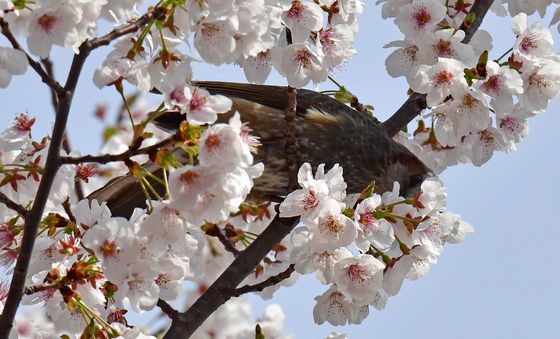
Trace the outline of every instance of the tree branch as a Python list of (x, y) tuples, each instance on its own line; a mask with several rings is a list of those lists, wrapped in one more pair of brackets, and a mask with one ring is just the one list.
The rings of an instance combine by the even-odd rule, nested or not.
[[(412, 121), (423, 109), (427, 108), (426, 99), (426, 94), (413, 93), (393, 115), (382, 124), (390, 137), (394, 136)], [(465, 36), (462, 42), (466, 44), (469, 43), (473, 35), (477, 31), (494, 0), (476, 0), (471, 8), (470, 13), (475, 13), (475, 20), (469, 27), (461, 26), (461, 27), (465, 32)]]
[(2, 203), (8, 207), (9, 208), (16, 212), (20, 215), (25, 219), (27, 216), (29, 211), (23, 206), (17, 203), (12, 200), (7, 196), (4, 193), (0, 192), (0, 203)]
[(245, 285), (232, 291), (231, 296), (238, 297), (244, 294), (252, 292), (262, 292), (265, 288), (276, 285), (284, 280), (288, 279), (295, 270), (295, 265), (291, 264), (286, 270), (259, 283), (252, 285)]
[[(48, 58), (43, 58), (41, 61), (47, 73), (51, 78), (55, 79), (54, 73), (54, 69), (52, 61)], [(81, 180), (74, 180), (74, 186), (76, 193), (77, 199), (80, 200), (84, 199), (85, 194), (84, 193), (82, 182)], [(71, 151), (71, 146), (69, 140), (68, 133), (66, 130), (62, 143), (62, 149), (69, 155)], [(59, 103), (57, 94), (51, 87), (50, 91), (51, 97), (51, 103), (56, 114), (58, 107)]]
[(147, 24), (152, 20), (156, 20), (165, 16), (165, 9), (159, 7), (151, 8), (143, 15), (139, 18), (134, 21), (119, 28), (116, 28), (104, 36), (93, 39), (90, 42), (91, 46), (91, 50), (95, 49), (101, 46), (108, 45), (112, 41), (120, 37), (137, 31), (143, 26)]
[(158, 298), (157, 305), (162, 311), (165, 314), (170, 318), (172, 319), (176, 317), (179, 313), (179, 312), (172, 307), (169, 303), (164, 300)]
[(10, 42), (14, 48), (24, 52), (27, 58), (29, 64), (36, 72), (41, 78), (43, 82), (48, 85), (51, 90), (58, 94), (62, 94), (64, 90), (62, 86), (44, 70), (40, 63), (34, 60), (20, 45), (15, 37), (11, 31), (7, 22), (0, 18), (0, 25), (2, 33)]
[(242, 252), (236, 248), (235, 245), (232, 240), (229, 239), (219, 227), (216, 227), (217, 231), (216, 229), (215, 235), (224, 246), (225, 249), (236, 257)]
[(226, 269), (196, 302), (185, 312), (177, 314), (172, 320), (171, 326), (163, 338), (169, 339), (172, 338), (188, 338), (206, 319), (210, 315), (219, 307), (232, 297), (236, 287), (253, 271), (255, 267), (269, 252), (272, 246), (278, 243), (287, 235), (291, 232), (299, 220), (298, 218), (281, 219), (277, 217), (239, 256), (235, 258), (231, 265)]
[(56, 289), (59, 287), (55, 284), (43, 284), (41, 285), (37, 285), (26, 287), (25, 286), (24, 293), (27, 295), (31, 295), (35, 293), (46, 291), (47, 290)]
[(40, 221), (54, 180), (60, 165), (60, 150), (75, 89), (85, 61), (91, 50), (90, 42), (86, 41), (81, 44), (78, 54), (74, 55), (66, 83), (63, 90), (57, 92), (59, 102), (44, 170), (33, 205), (25, 222), (19, 253), (14, 270), (10, 287), (3, 311), (0, 317), (0, 338), (7, 338), (12, 328), (13, 321), (25, 289), (25, 282)]
[(126, 151), (119, 154), (107, 154), (95, 156), (96, 155), (86, 155), (77, 157), (73, 157), (69, 156), (60, 157), (60, 164), (71, 164), (94, 163), (106, 164), (111, 162), (124, 161), (128, 159), (133, 156), (144, 154), (150, 154), (158, 150), (163, 147), (168, 145), (177, 140), (176, 136), (174, 135), (153, 145), (149, 146), (139, 149), (130, 148)]

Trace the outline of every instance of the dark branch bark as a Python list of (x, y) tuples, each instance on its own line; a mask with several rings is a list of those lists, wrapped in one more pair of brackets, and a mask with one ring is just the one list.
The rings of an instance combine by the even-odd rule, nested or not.
[(36, 285), (28, 287), (25, 287), (24, 292), (27, 295), (31, 295), (35, 293), (42, 292), (47, 290), (56, 289), (58, 288), (56, 284), (44, 284), (42, 285)]
[[(389, 136), (393, 137), (413, 120), (421, 111), (427, 107), (426, 100), (426, 94), (413, 93), (393, 115), (382, 124), (386, 129)], [(488, 11), (494, 0), (476, 0), (471, 8), (470, 13), (475, 13), (475, 21), (468, 27), (460, 26), (465, 32), (465, 37), (462, 42), (466, 44), (469, 43), (472, 37), (479, 27)]]
[(32, 207), (25, 222), (21, 244), (4, 309), (0, 317), (0, 338), (7, 338), (11, 330), (14, 318), (24, 292), (26, 278), (39, 225), (53, 182), (60, 165), (60, 150), (75, 89), (85, 61), (91, 50), (91, 46), (87, 40), (80, 47), (80, 53), (75, 55), (63, 90), (57, 93), (59, 102), (43, 175)]
[(224, 246), (225, 249), (236, 257), (242, 252), (236, 248), (235, 245), (232, 240), (229, 239), (219, 227), (217, 227), (217, 231), (215, 235)]
[(96, 155), (87, 155), (76, 157), (71, 157), (67, 156), (63, 157), (60, 157), (60, 163), (63, 164), (97, 163), (104, 164), (112, 162), (123, 161), (128, 159), (133, 156), (143, 154), (150, 154), (157, 151), (161, 148), (166, 146), (177, 140), (175, 136), (172, 136), (161, 141), (153, 145), (149, 146), (139, 149), (129, 149), (126, 151), (119, 154), (109, 154), (94, 156)]
[(121, 27), (113, 30), (107, 34), (101, 37), (93, 39), (90, 42), (92, 50), (97, 48), (101, 46), (108, 45), (112, 41), (118, 38), (128, 34), (133, 33), (137, 31), (142, 27), (152, 21), (161, 18), (165, 15), (165, 10), (161, 8), (157, 7), (158, 8), (150, 8), (147, 13), (142, 16), (135, 21)]
[(27, 215), (29, 211), (23, 206), (17, 203), (12, 200), (7, 196), (1, 192), (0, 193), (0, 203), (2, 203), (8, 207), (9, 208), (16, 212), (24, 218), (27, 218)]
[(241, 287), (236, 289), (232, 292), (232, 296), (237, 297), (247, 293), (254, 292), (262, 292), (265, 288), (276, 285), (281, 282), (289, 278), (295, 270), (293, 263), (286, 270), (259, 283), (252, 285), (245, 285)]
[(41, 78), (43, 82), (48, 85), (51, 90), (58, 94), (62, 94), (64, 90), (62, 86), (44, 70), (40, 63), (34, 60), (20, 45), (15, 37), (11, 31), (7, 22), (0, 18), (0, 25), (2, 33), (10, 42), (14, 48), (20, 50), (24, 52), (27, 58), (29, 64), (36, 72)]
[[(55, 79), (53, 63), (49, 58), (40, 59), (47, 73), (51, 78)], [(78, 201), (84, 199), (85, 194), (84, 193), (82, 182), (81, 180), (74, 180), (74, 186)], [(62, 149), (69, 155), (72, 149), (69, 140), (68, 133), (66, 130), (62, 143)], [(57, 113), (59, 103), (57, 94), (51, 87), (50, 91), (51, 97), (51, 103), (53, 107), (54, 112)]]
[(196, 302), (185, 312), (177, 314), (172, 317), (172, 323), (170, 328), (163, 338), (167, 339), (174, 338), (188, 338), (206, 319), (212, 313), (231, 298), (237, 286), (253, 271), (255, 267), (269, 252), (272, 246), (280, 242), (284, 237), (290, 233), (299, 220), (295, 218), (284, 219), (277, 218), (260, 234), (258, 238), (249, 245), (216, 280)]
[(158, 299), (157, 304), (157, 305), (162, 311), (165, 314), (169, 317), (172, 318), (176, 317), (179, 313), (178, 311), (173, 308), (170, 304), (165, 301), (161, 299)]

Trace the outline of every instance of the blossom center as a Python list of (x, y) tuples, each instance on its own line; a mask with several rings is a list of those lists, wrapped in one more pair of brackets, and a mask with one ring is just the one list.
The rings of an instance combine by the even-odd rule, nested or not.
[(537, 38), (534, 34), (530, 34), (525, 36), (522, 40), (520, 44), (521, 50), (525, 52), (526, 53), (530, 53), (532, 49), (533, 50), (537, 48), (538, 48)]
[(41, 15), (37, 20), (38, 25), (46, 32), (51, 32), (55, 25), (57, 20), (58, 19), (54, 16), (46, 14)]
[(491, 75), (485, 83), (484, 81), (483, 88), (487, 91), (491, 91), (497, 94), (499, 94), (500, 90), (502, 86), (502, 82), (500, 76), (498, 75)]
[(220, 139), (218, 135), (213, 133), (210, 133), (205, 141), (205, 145), (207, 148), (211, 150), (215, 148), (220, 146), (221, 142)]
[(429, 12), (426, 7), (422, 6), (416, 8), (415, 9), (412, 14), (412, 18), (414, 22), (418, 28), (423, 28), (426, 24), (430, 22), (431, 18), (431, 16)]
[(436, 86), (449, 85), (451, 84), (454, 77), (453, 73), (449, 71), (444, 69), (437, 72), (436, 73), (434, 77), (435, 83)]
[(192, 170), (188, 170), (186, 171), (180, 175), (180, 181), (185, 183), (189, 185), (194, 183), (196, 179), (200, 176), (199, 174)]
[(357, 264), (353, 264), (348, 267), (347, 271), (352, 281), (362, 281), (366, 280), (367, 272), (361, 265)]
[(360, 214), (360, 222), (364, 225), (366, 230), (370, 232), (372, 231), (376, 231), (378, 227), (379, 223), (379, 221), (373, 216), (371, 212), (370, 213), (366, 213)]
[(304, 206), (303, 206), (305, 211), (311, 210), (317, 206), (319, 202), (319, 200), (316, 196), (315, 192), (311, 191), (310, 190), (309, 194), (305, 195), (304, 200)]
[(178, 87), (176, 87), (170, 94), (170, 98), (176, 102), (181, 102), (185, 99), (184, 92), (184, 87), (180, 86)]
[(323, 222), (323, 226), (324, 230), (328, 232), (328, 233), (335, 234), (340, 232), (343, 228), (343, 224), (336, 218), (332, 215), (329, 215)]
[(193, 90), (192, 97), (189, 103), (189, 107), (191, 111), (194, 110), (200, 109), (207, 101), (206, 97), (205, 96), (200, 94), (197, 90)]
[(104, 257), (114, 257), (117, 255), (118, 251), (118, 247), (114, 241), (106, 240), (105, 240), (101, 246), (100, 250), (103, 254)]
[(451, 43), (451, 41), (443, 39), (441, 39), (434, 45), (433, 46), (434, 50), (438, 57), (448, 57), (453, 56), (454, 53), (454, 49)]
[(23, 113), (16, 114), (14, 126), (17, 130), (24, 132), (28, 132), (31, 131), (31, 127), (32, 127), (35, 121), (35, 118), (30, 118), (27, 114)]
[(287, 16), (291, 18), (301, 18), (303, 14), (304, 10), (304, 7), (299, 0), (297, 0), (292, 2), (292, 6), (290, 8), (287, 13)]
[(545, 88), (549, 86), (549, 84), (547, 80), (547, 76), (542, 74), (534, 73), (529, 76), (529, 83), (531, 86), (535, 86), (539, 88)]
[(310, 62), (312, 56), (310, 52), (305, 48), (300, 48), (302, 49), (297, 49), (295, 54), (294, 57), (294, 61), (302, 66), (302, 67), (307, 68), (310, 66), (311, 62), (311, 60)]

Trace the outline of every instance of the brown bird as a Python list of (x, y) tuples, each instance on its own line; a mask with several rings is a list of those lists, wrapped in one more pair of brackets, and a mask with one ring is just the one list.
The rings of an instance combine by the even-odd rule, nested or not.
[[(418, 190), (424, 179), (432, 175), (430, 170), (414, 155), (403, 146), (392, 140), (376, 119), (371, 116), (361, 113), (342, 103), (324, 94), (300, 88), (297, 92), (297, 107), (295, 124), (298, 146), (298, 166), (307, 161), (315, 168), (323, 162), (327, 170), (337, 163), (343, 168), (348, 193), (359, 193), (374, 180), (376, 184), (375, 191), (380, 193), (391, 190), (394, 182), (398, 181), (401, 186), (401, 195), (409, 196)], [(285, 110), (288, 100), (288, 91), (286, 87), (219, 82), (198, 81), (195, 85), (206, 89), (212, 94), (220, 94), (229, 97), (233, 103), (231, 111), (220, 115), (219, 122), (227, 122), (234, 112), (239, 112), (242, 121), (248, 124), (253, 134), (259, 137), (261, 144), (255, 157), (255, 162), (263, 162), (266, 167), (263, 175), (256, 179), (251, 195), (271, 199), (287, 195), (289, 173), (287, 164), (285, 146), (287, 123), (285, 119)], [(146, 198), (139, 185), (132, 176), (124, 176), (112, 180), (102, 188), (90, 194), (88, 198), (106, 202), (114, 215), (129, 217), (135, 207), (144, 207)], [(186, 117), (178, 112), (168, 112), (153, 121), (157, 127), (173, 132)], [(147, 168), (161, 177), (161, 170), (154, 164), (148, 164)], [(153, 182), (154, 186), (160, 193), (164, 193), (164, 187)]]

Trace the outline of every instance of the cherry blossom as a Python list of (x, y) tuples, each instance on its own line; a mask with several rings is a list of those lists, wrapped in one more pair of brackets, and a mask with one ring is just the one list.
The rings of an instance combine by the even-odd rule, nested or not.
[(293, 0), (291, 6), (287, 11), (283, 13), (282, 17), (287, 27), (291, 30), (293, 42), (298, 43), (305, 42), (312, 31), (318, 31), (323, 25), (323, 17), (321, 8), (316, 4), (312, 2), (303, 2), (299, 0)]
[(438, 63), (432, 66), (425, 65), (421, 65), (415, 68), (408, 79), (410, 85), (413, 90), (419, 93), (423, 93), (427, 94), (427, 102), (428, 106), (433, 107), (439, 105), (449, 95), (466, 87), (466, 81), (463, 76), (463, 64), (455, 59), (439, 58)]
[(318, 324), (322, 324), (326, 321), (333, 325), (360, 324), (365, 317), (370, 313), (367, 305), (355, 305), (340, 291), (333, 285), (322, 295), (315, 298), (317, 302), (313, 310), (314, 321)]
[[(96, 87), (113, 86), (126, 101), (129, 87), (143, 94), (161, 92), (160, 102), (127, 106), (133, 122), (109, 127), (102, 154), (139, 153), (132, 158), (100, 165), (77, 161), (80, 152), (60, 152), (61, 164), (52, 184), (40, 223), (25, 283), (30, 292), (22, 299), (27, 309), (17, 317), (11, 335), (24, 338), (97, 335), (121, 338), (150, 338), (127, 321), (126, 311), (140, 313), (153, 310), (160, 299), (175, 302), (185, 296), (190, 306), (234, 260), (279, 218), (299, 217), (301, 224), (277, 243), (240, 285), (259, 284), (289, 272), (293, 275), (258, 292), (266, 300), (280, 287), (294, 284), (300, 274), (313, 274), (328, 289), (316, 299), (313, 315), (316, 323), (359, 324), (369, 315), (370, 306), (381, 311), (405, 281), (424, 277), (448, 244), (460, 242), (475, 229), (458, 215), (446, 210), (446, 193), (443, 183), (435, 177), (423, 180), (416, 195), (405, 197), (396, 181), (391, 191), (374, 193), (368, 189), (347, 197), (343, 168), (336, 164), (326, 172), (325, 165), (304, 163), (296, 174), (300, 188), (278, 198), (278, 203), (263, 202), (250, 190), (265, 168), (259, 160), (261, 141), (267, 148), (269, 140), (259, 140), (232, 109), (232, 100), (197, 86), (195, 60), (215, 65), (235, 63), (242, 68), (248, 82), (265, 83), (274, 69), (295, 89), (323, 82), (357, 53), (352, 44), (359, 31), (358, 18), (365, 4), (357, 0), (317, 1), (291, 0), (218, 0), (161, 2), (151, 7), (145, 17), (138, 10), (139, 0), (44, 0), (21, 3), (0, 0), (3, 31), (12, 47), (0, 47), (0, 88), (9, 86), (12, 76), (25, 73), (30, 63), (56, 95), (60, 89), (41, 72), (48, 71), (47, 60), (54, 45), (82, 52), (83, 41), (105, 36), (96, 43), (112, 47), (93, 75)], [(394, 77), (405, 76), (412, 91), (426, 95), (427, 109), (419, 115), (416, 128), (401, 132), (394, 138), (418, 156), (435, 174), (459, 163), (485, 164), (496, 151), (510, 152), (527, 136), (530, 118), (548, 108), (548, 102), (560, 92), (560, 58), (549, 30), (536, 23), (529, 25), (527, 16), (538, 11), (542, 18), (553, 1), (496, 0), (490, 9), (499, 15), (506, 15), (504, 4), (513, 17), (510, 50), (495, 53), (490, 33), (479, 29), (473, 36), (463, 30), (472, 4), (453, 0), (379, 0), (383, 18), (391, 18), (404, 36), (384, 46), (394, 48), (385, 61), (387, 72)], [(34, 118), (21, 112), (13, 125), (0, 133), (0, 191), (5, 197), (0, 209), (0, 259), (7, 275), (13, 274), (13, 263), (19, 257), (27, 214), (7, 208), (9, 198), (25, 208), (34, 207), (50, 144), (58, 138), (35, 139)], [(210, 316), (194, 335), (235, 338), (258, 337), (290, 338), (283, 328), (285, 315), (278, 305), (268, 307), (263, 317), (255, 319), (245, 298), (233, 298)], [(146, 208), (136, 208), (130, 217), (112, 216), (111, 204), (82, 198), (75, 185), (83, 185), (86, 194), (107, 183), (113, 175), (132, 173), (144, 189)], [(164, 133), (146, 122), (161, 113), (182, 112), (188, 132)], [(114, 32), (104, 36), (106, 25), (97, 26), (100, 17), (114, 21)], [(162, 178), (156, 178), (141, 167), (162, 166)], [(4, 307), (8, 286), (0, 283), (0, 308)], [(7, 29), (18, 39), (27, 39), (27, 49), (14, 44)], [(165, 148), (147, 149), (166, 138)], [(227, 123), (218, 115), (228, 112), (231, 117)], [(342, 338), (346, 335), (332, 332), (327, 338)], [(557, 9), (551, 23), (559, 22), (560, 13)], [(155, 192), (155, 181), (164, 192)]]
[(327, 79), (328, 73), (326, 69), (321, 63), (317, 55), (309, 49), (308, 45), (304, 43), (298, 43), (284, 47), (278, 54), (275, 60), (273, 60), (273, 64), (276, 70), (287, 78), (290, 85), (297, 88), (303, 87), (311, 81), (318, 83), (325, 81)]
[(374, 300), (376, 290), (382, 287), (383, 271), (385, 264), (377, 259), (370, 255), (364, 254), (340, 260), (334, 267), (336, 284), (340, 290), (344, 295), (358, 303), (368, 304)]
[(0, 88), (6, 88), (9, 84), (13, 75), (16, 75), (25, 73), (28, 65), (28, 62), (25, 53), (19, 50), (14, 49), (6, 47), (0, 47)]
[(446, 14), (446, 8), (439, 0), (413, 0), (412, 3), (409, 3), (401, 7), (398, 11), (396, 22), (402, 33), (409, 37), (414, 36), (418, 36), (425, 33), (433, 31), (438, 23), (443, 20)]

